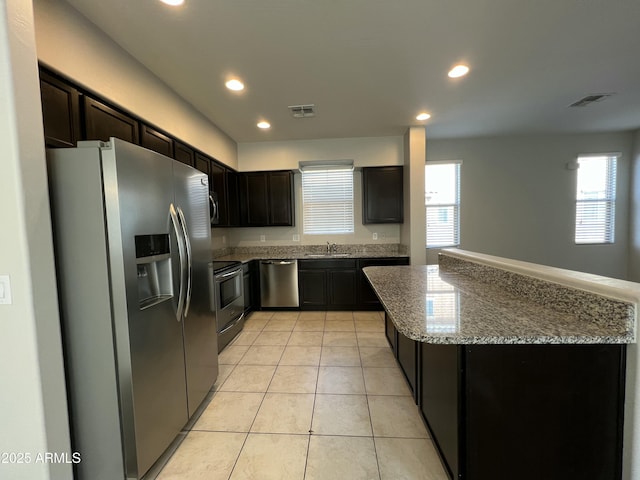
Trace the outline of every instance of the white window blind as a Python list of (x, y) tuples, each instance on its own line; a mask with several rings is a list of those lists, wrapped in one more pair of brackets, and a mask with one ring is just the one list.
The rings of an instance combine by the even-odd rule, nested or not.
[(603, 156), (584, 156), (578, 158), (576, 205), (576, 213), (575, 244), (589, 244), (614, 243), (615, 219), (616, 182), (617, 155), (605, 155)]
[(454, 246), (459, 246), (460, 240), (460, 162), (427, 164), (425, 170), (426, 235), (426, 248), (436, 248)]
[(326, 166), (328, 167), (316, 167), (302, 170), (303, 222), (303, 228), (304, 234), (342, 234), (354, 232), (354, 206), (353, 183), (353, 168)]

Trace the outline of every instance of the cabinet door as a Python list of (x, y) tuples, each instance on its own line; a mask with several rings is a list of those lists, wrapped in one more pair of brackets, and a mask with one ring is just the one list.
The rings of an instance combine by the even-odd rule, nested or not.
[(140, 144), (144, 147), (173, 159), (173, 139), (145, 124), (141, 124), (140, 135)]
[(403, 205), (403, 166), (392, 166), (390, 167), (366, 167), (362, 169), (363, 187), (363, 224), (382, 223), (402, 223), (404, 210)]
[(79, 93), (76, 89), (41, 70), (40, 75), (40, 83), (45, 143), (46, 147), (75, 147), (77, 141), (81, 139)]
[(280, 172), (268, 172), (269, 198), (269, 225), (278, 226), (294, 226), (293, 203), (293, 190), (292, 173), (288, 171)]
[(243, 225), (250, 226), (264, 226), (268, 225), (269, 216), (268, 199), (268, 189), (267, 178), (265, 172), (250, 172), (242, 174), (242, 194), (243, 202), (242, 207)]
[(138, 122), (134, 119), (125, 114), (85, 95), (84, 100), (84, 112), (86, 135), (86, 140), (97, 140), (108, 141), (110, 137), (115, 137), (135, 144), (139, 144), (139, 131)]
[(461, 377), (461, 365), (459, 349), (457, 345), (440, 345), (421, 343), (421, 356), (420, 409), (441, 452), (452, 478), (459, 478), (460, 471), (459, 462), (459, 415), (460, 410), (459, 385)]
[(385, 311), (385, 335), (393, 352), (395, 357), (397, 357), (397, 336), (398, 334), (394, 324), (389, 317)]
[(398, 331), (397, 340), (397, 355), (398, 361), (403, 371), (408, 382), (413, 395), (416, 400), (418, 391), (417, 389), (418, 381), (417, 375), (418, 371), (418, 367), (417, 363), (418, 359), (418, 343), (399, 332)]
[(319, 308), (320, 307), (325, 308), (328, 302), (327, 287), (327, 275), (325, 270), (299, 270), (298, 274), (299, 278), (299, 287), (300, 305), (302, 308), (307, 307)]
[[(194, 167), (200, 171), (210, 176), (210, 163), (209, 158), (197, 152), (196, 151), (194, 163)], [(211, 184), (211, 180), (209, 177), (209, 186), (211, 191), (211, 187), (212, 188)]]
[(176, 141), (174, 141), (174, 158), (179, 161), (185, 164), (190, 166), (194, 166), (195, 156), (195, 151), (186, 145)]
[(356, 284), (357, 272), (354, 268), (353, 270), (329, 270), (327, 279), (329, 292), (329, 306), (339, 308), (354, 308), (356, 301)]
[(240, 178), (238, 173), (229, 169), (226, 174), (227, 182), (227, 200), (228, 220), (229, 226), (239, 226), (241, 222), (240, 193)]
[(211, 190), (217, 194), (219, 211), (219, 221), (218, 225), (223, 226), (229, 226), (229, 221), (228, 208), (226, 183), (227, 181), (227, 169), (222, 165), (214, 161), (210, 162), (210, 170)]

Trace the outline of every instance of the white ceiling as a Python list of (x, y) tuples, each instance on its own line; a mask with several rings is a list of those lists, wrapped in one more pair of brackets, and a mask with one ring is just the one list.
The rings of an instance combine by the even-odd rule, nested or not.
[[(426, 123), (428, 138), (524, 133), (577, 132), (634, 129), (640, 127), (640, 0), (185, 0), (183, 7), (171, 8), (155, 0), (67, 0), (71, 4), (237, 142), (371, 136), (403, 135), (409, 125), (416, 125), (415, 115), (424, 109), (433, 115)], [(316, 103), (317, 117), (294, 120), (286, 106), (302, 103)], [(567, 107), (587, 94), (613, 92), (617, 95), (584, 108)], [(445, 74), (457, 62), (466, 62), (472, 70), (466, 78), (451, 80)], [(245, 81), (246, 91), (237, 95), (225, 89), (224, 81), (233, 74)], [(261, 118), (272, 122), (269, 132), (255, 128)]]

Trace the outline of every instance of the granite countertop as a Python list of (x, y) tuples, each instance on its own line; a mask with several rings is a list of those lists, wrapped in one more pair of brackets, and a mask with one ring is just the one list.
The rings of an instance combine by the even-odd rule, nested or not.
[(509, 275), (505, 282), (513, 284), (538, 280), (525, 278), (516, 278), (508, 272), (494, 271), (488, 282), (463, 273), (465, 268), (446, 270), (440, 266), (416, 266), (367, 267), (363, 270), (392, 321), (400, 333), (416, 341), (439, 344), (593, 344), (635, 343), (635, 304), (544, 282), (542, 288), (538, 285), (522, 285), (526, 291), (536, 290), (532, 296), (515, 294), (503, 285), (499, 277), (504, 273)]

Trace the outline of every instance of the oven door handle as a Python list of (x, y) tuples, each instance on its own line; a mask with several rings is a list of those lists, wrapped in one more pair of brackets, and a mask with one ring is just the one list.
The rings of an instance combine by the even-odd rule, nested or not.
[(218, 280), (225, 278), (229, 278), (230, 277), (240, 275), (238, 274), (242, 273), (242, 269), (238, 269), (227, 273), (221, 274), (215, 276), (215, 279)]
[(245, 316), (245, 315), (243, 312), (233, 323), (227, 326), (221, 331), (218, 333), (221, 335), (223, 334), (234, 327), (239, 323), (240, 323)]

